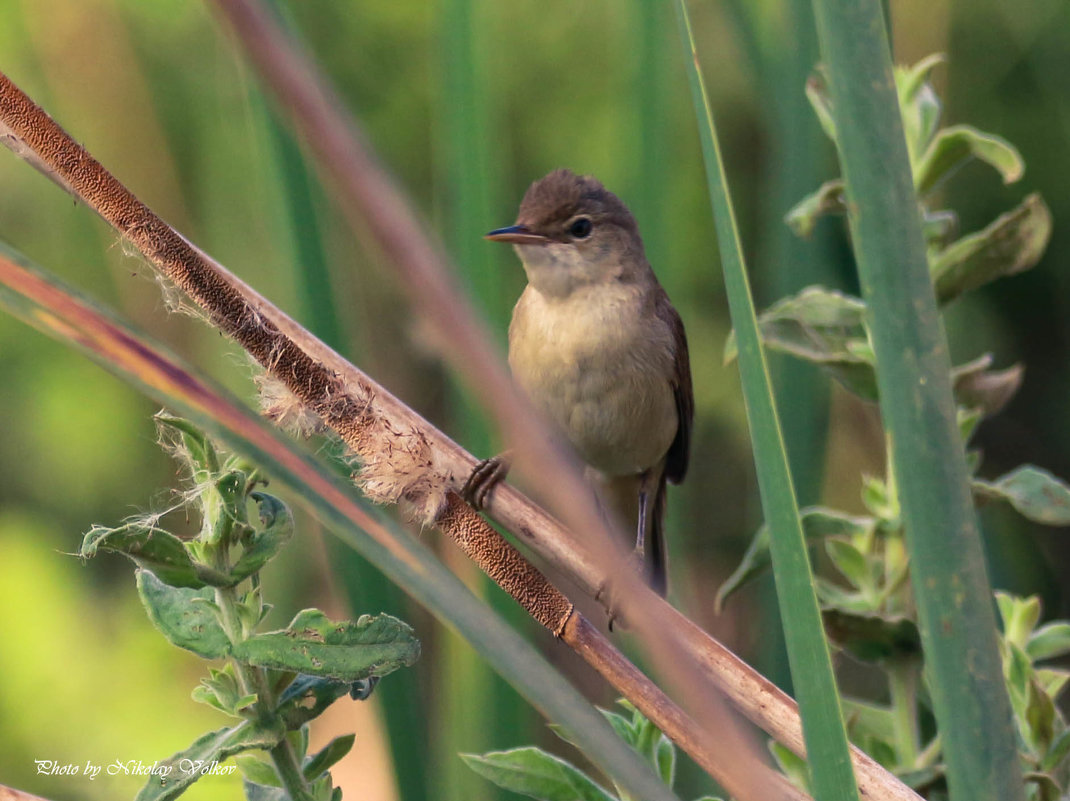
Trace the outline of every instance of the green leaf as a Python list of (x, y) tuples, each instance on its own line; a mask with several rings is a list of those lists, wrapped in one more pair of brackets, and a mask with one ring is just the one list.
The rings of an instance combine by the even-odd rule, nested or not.
[(286, 545), (292, 537), (294, 529), (293, 518), (289, 509), (283, 502), (271, 495), (257, 491), (250, 494), (258, 504), (262, 529), (253, 532), (248, 542), (243, 542), (243, 553), (230, 571), (232, 582), (237, 583), (258, 571)]
[(929, 265), (938, 300), (942, 304), (947, 304), (962, 294), (999, 278), (1020, 273), (1034, 266), (1043, 254), (1051, 235), (1052, 227), (1051, 213), (1038, 193), (1030, 195), (1016, 208), (1002, 215), (981, 231), (965, 236), (930, 258)]
[[(613, 728), (617, 735), (629, 745), (635, 747), (638, 734), (636, 730), (628, 719), (616, 713), (606, 709), (598, 708), (599, 710)], [(555, 732), (569, 743), (575, 745), (575, 742), (567, 737), (562, 736), (561, 733), (556, 731), (557, 726), (551, 728), (555, 728)]]
[(483, 755), (467, 754), (460, 755), (467, 765), (478, 774), (504, 789), (546, 801), (617, 801), (614, 797), (579, 770), (564, 760), (535, 747), (526, 747), (500, 752), (491, 752)]
[(806, 760), (772, 739), (769, 743), (769, 749), (781, 771), (793, 785), (805, 792), (809, 792), (809, 770)]
[(1033, 662), (1058, 657), (1070, 653), (1070, 622), (1064, 621), (1057, 621), (1046, 624), (1033, 632), (1025, 646), (1026, 652)]
[(196, 484), (209, 475), (219, 471), (219, 459), (208, 435), (193, 422), (166, 412), (159, 412), (153, 417), (159, 428), (172, 434), (176, 439), (175, 446), (172, 450), (178, 458), (185, 462), (192, 472)]
[(872, 703), (844, 696), (841, 700), (846, 721), (850, 730), (854, 736), (877, 739), (890, 740), (896, 725), (895, 714), (890, 708)]
[(178, 797), (201, 776), (200, 769), (211, 767), (213, 762), (221, 763), (233, 756), (249, 749), (270, 749), (280, 741), (284, 734), (281, 726), (271, 727), (249, 721), (208, 733), (197, 740), (188, 748), (163, 761), (136, 797), (136, 801), (167, 801)]
[(796, 235), (808, 239), (813, 231), (818, 219), (829, 214), (844, 214), (846, 210), (843, 179), (835, 179), (825, 183), (815, 191), (796, 204), (785, 216), (785, 221)]
[(1057, 769), (1070, 753), (1070, 728), (1066, 728), (1055, 738), (1041, 763), (1042, 770), (1048, 771), (1052, 771)]
[(257, 696), (244, 694), (239, 685), (232, 664), (228, 663), (221, 669), (209, 668), (209, 676), (201, 679), (201, 683), (192, 692), (193, 699), (211, 706), (227, 714), (242, 717), (244, 711), (257, 701)]
[(243, 788), (246, 801), (292, 801), (290, 794), (284, 789), (280, 787), (266, 786), (246, 779), (243, 783)]
[(217, 620), (213, 599), (215, 593), (210, 587), (198, 590), (169, 586), (146, 569), (139, 569), (136, 574), (138, 593), (151, 621), (171, 643), (208, 659), (225, 657), (230, 653), (231, 643)]
[(890, 616), (874, 614), (863, 614), (837, 609), (826, 608), (821, 612), (829, 638), (862, 661), (877, 662), (918, 657), (921, 652), (920, 634), (915, 622), (903, 616)]
[(250, 755), (242, 755), (235, 758), (235, 761), (247, 781), (267, 787), (282, 787), (281, 781), (272, 765), (257, 757)]
[(842, 539), (834, 538), (825, 540), (825, 548), (827, 553), (837, 570), (856, 588), (862, 590), (869, 590), (872, 584), (870, 567), (864, 554), (852, 544)]
[(826, 80), (823, 71), (819, 68), (808, 78), (805, 88), (806, 96), (818, 119), (822, 129), (833, 143), (837, 142), (836, 126), (833, 111), (831, 98), (828, 92)]
[(363, 616), (356, 622), (332, 622), (320, 610), (310, 609), (299, 613), (285, 630), (255, 635), (233, 647), (233, 656), (240, 661), (253, 665), (352, 682), (372, 676), (383, 676), (398, 668), (414, 664), (420, 653), (420, 644), (407, 624), (389, 615)]
[(983, 498), (1007, 501), (1021, 514), (1032, 521), (1046, 525), (1059, 526), (1070, 526), (1070, 486), (1047, 471), (1032, 465), (1024, 465), (992, 482), (973, 480), (974, 491)]
[[(822, 507), (809, 507), (800, 511), (804, 534), (808, 543), (813, 544), (830, 537), (846, 537), (871, 531), (876, 522), (873, 518), (851, 516), (839, 511)], [(736, 570), (720, 587), (715, 602), (715, 608), (719, 612), (729, 596), (770, 566), (769, 537), (767, 526), (763, 525), (756, 533)]]
[(84, 536), (80, 554), (83, 558), (91, 558), (101, 551), (120, 553), (128, 557), (140, 567), (150, 571), (164, 582), (175, 587), (200, 588), (210, 583), (220, 587), (226, 579), (206, 566), (194, 563), (182, 539), (145, 521), (135, 520), (116, 528), (94, 527)]
[(353, 683), (308, 675), (299, 675), (289, 684), (279, 698), (277, 709), (277, 714), (283, 719), (287, 730), (298, 730), (307, 723), (321, 714), (336, 700), (352, 693), (354, 687)]
[(1024, 598), (1000, 591), (996, 591), (995, 596), (1003, 625), (1004, 639), (1024, 650), (1029, 639), (1032, 634), (1041, 614), (1041, 604), (1038, 596), (1032, 596)]
[(1037, 679), (1044, 691), (1053, 698), (1058, 698), (1062, 691), (1070, 682), (1070, 671), (1047, 668), (1037, 668), (1036, 673)]
[(661, 779), (667, 786), (672, 787), (675, 779), (676, 756), (676, 749), (674, 744), (666, 736), (662, 735), (658, 741), (655, 756), (655, 766)]
[(994, 167), (1000, 173), (1005, 185), (1019, 180), (1024, 172), (1025, 164), (1019, 152), (1008, 142), (1000, 137), (981, 132), (967, 125), (956, 125), (941, 129), (926, 150), (915, 169), (914, 176), (915, 186), (920, 196), (925, 196), (953, 172), (972, 158), (976, 158)]
[(934, 67), (946, 60), (943, 54), (933, 54), (914, 65), (906, 68), (898, 67), (894, 68), (894, 76), (911, 165), (915, 165), (918, 158), (927, 148), (937, 129), (942, 110), (940, 100), (933, 89), (929, 80), (930, 73)]
[(987, 353), (970, 362), (954, 368), (952, 372), (953, 389), (957, 403), (970, 409), (977, 409), (986, 417), (996, 414), (1014, 397), (1021, 385), (1024, 374), (1024, 367), (1019, 364), (1000, 370), (990, 370), (993, 359), (991, 354)]
[(328, 771), (334, 765), (347, 755), (352, 748), (355, 741), (355, 734), (348, 734), (334, 738), (322, 749), (314, 755), (310, 757), (302, 768), (305, 779), (310, 782), (315, 780)]
[[(784, 352), (819, 365), (851, 391), (868, 400), (875, 400), (877, 396), (872, 354), (868, 346), (864, 324), (865, 306), (861, 300), (834, 290), (813, 286), (803, 290), (797, 295), (782, 299), (759, 315), (758, 321), (763, 343), (766, 347)], [(738, 354), (734, 330), (726, 342), (725, 363), (734, 360)]]

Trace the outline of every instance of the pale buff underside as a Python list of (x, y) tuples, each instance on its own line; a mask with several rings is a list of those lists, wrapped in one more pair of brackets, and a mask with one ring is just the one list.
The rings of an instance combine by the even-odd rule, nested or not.
[(634, 476), (662, 463), (677, 431), (677, 415), (671, 382), (674, 366), (672, 333), (644, 299), (645, 293), (634, 283), (610, 282), (576, 287), (564, 297), (548, 297), (529, 284), (515, 307), (510, 332), (509, 360), (513, 375), (532, 401), (558, 426), (588, 465), (609, 476)]

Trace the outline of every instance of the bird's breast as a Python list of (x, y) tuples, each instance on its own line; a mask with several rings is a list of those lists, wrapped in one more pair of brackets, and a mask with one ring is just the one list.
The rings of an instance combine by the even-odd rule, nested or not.
[(586, 463), (608, 475), (637, 474), (659, 463), (672, 443), (678, 424), (671, 382), (674, 360), (672, 335), (665, 324), (653, 314), (642, 290), (632, 285), (594, 286), (564, 298), (547, 299), (529, 286), (517, 304), (510, 329), (509, 363), (517, 381), (534, 403), (561, 429)]

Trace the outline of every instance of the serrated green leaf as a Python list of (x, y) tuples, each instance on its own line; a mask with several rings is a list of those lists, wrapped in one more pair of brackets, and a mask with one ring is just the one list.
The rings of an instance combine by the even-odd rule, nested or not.
[(916, 622), (902, 616), (889, 616), (872, 613), (868, 614), (836, 608), (823, 608), (822, 615), (829, 638), (860, 660), (870, 662), (880, 662), (918, 657), (921, 652), (920, 636)]
[(526, 747), (500, 752), (491, 752), (483, 755), (467, 754), (460, 755), (467, 765), (477, 773), (502, 788), (545, 801), (616, 801), (614, 797), (582, 772), (564, 760), (535, 747)]
[[(761, 314), (758, 319), (762, 340), (766, 346), (819, 365), (849, 390), (868, 400), (875, 400), (877, 395), (872, 352), (868, 345), (864, 326), (865, 305), (857, 298), (818, 286), (803, 289), (799, 294), (782, 299)], [(733, 331), (725, 344), (725, 363), (731, 362), (736, 356), (736, 341)]]
[(218, 622), (211, 602), (215, 592), (207, 587), (199, 590), (169, 586), (148, 570), (140, 569), (136, 573), (138, 593), (151, 621), (171, 643), (208, 659), (221, 658), (229, 654), (231, 647), (230, 641)]
[[(839, 511), (822, 507), (809, 507), (800, 511), (804, 534), (809, 544), (813, 544), (829, 537), (846, 537), (871, 531), (876, 522), (873, 518), (851, 516)], [(726, 599), (743, 585), (770, 567), (771, 562), (769, 550), (769, 535), (767, 527), (763, 525), (756, 533), (736, 570), (720, 587), (715, 602), (715, 608), (719, 613)]]
[(207, 566), (193, 562), (183, 540), (145, 521), (134, 520), (115, 528), (94, 526), (84, 537), (79, 556), (90, 559), (100, 550), (123, 554), (136, 563), (140, 567), (151, 571), (161, 580), (174, 587), (200, 588), (208, 585), (225, 587), (226, 577)]
[(178, 797), (201, 776), (200, 767), (209, 767), (214, 762), (222, 763), (227, 759), (249, 749), (270, 749), (279, 742), (284, 734), (281, 725), (272, 727), (250, 721), (246, 721), (236, 726), (225, 728), (206, 734), (197, 740), (188, 748), (160, 763), (158, 772), (152, 775), (137, 796), (135, 801), (167, 801)]
[(819, 189), (807, 196), (793, 207), (783, 219), (796, 235), (805, 238), (810, 238), (818, 219), (829, 214), (845, 214), (846, 208), (843, 179), (834, 179), (823, 184)]
[(988, 164), (997, 170), (1006, 184), (1019, 180), (1024, 172), (1025, 164), (1019, 152), (1008, 142), (1000, 137), (985, 133), (966, 125), (958, 125), (945, 128), (939, 131), (924, 153), (916, 167), (914, 174), (915, 187), (920, 196), (925, 196), (953, 172), (972, 158), (976, 158)]
[(258, 504), (262, 528), (253, 532), (248, 542), (243, 542), (243, 553), (234, 565), (230, 572), (236, 583), (258, 571), (286, 545), (292, 537), (294, 528), (292, 513), (282, 501), (271, 495), (257, 491), (250, 494)]
[(352, 682), (372, 676), (383, 676), (398, 668), (413, 664), (420, 655), (420, 644), (407, 624), (389, 615), (363, 616), (355, 623), (347, 621), (334, 623), (317, 609), (300, 611), (286, 630), (255, 635), (233, 647), (233, 657), (248, 664)]
[(947, 304), (962, 294), (999, 278), (1017, 274), (1033, 267), (1043, 254), (1051, 235), (1052, 227), (1051, 213), (1039, 194), (1030, 195), (1016, 208), (1002, 215), (981, 231), (965, 236), (930, 258), (929, 265), (938, 300), (942, 304)]
[(1035, 522), (1047, 525), (1058, 526), (1070, 525), (1070, 486), (1047, 471), (1032, 465), (1024, 465), (992, 482), (973, 480), (973, 490), (983, 498), (1007, 501), (1023, 516)]
[(310, 782), (316, 780), (349, 753), (355, 741), (355, 734), (348, 734), (334, 738), (322, 749), (314, 755), (310, 757), (302, 768), (305, 779)]
[(1025, 646), (1026, 652), (1033, 662), (1065, 655), (1070, 653), (1070, 622), (1064, 621), (1054, 621), (1038, 628), (1033, 632)]

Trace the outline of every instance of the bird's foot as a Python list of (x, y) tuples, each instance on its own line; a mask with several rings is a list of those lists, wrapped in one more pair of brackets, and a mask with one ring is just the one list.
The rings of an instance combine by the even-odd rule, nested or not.
[(462, 498), (478, 511), (482, 510), (489, 495), (496, 485), (505, 479), (511, 467), (511, 457), (509, 451), (481, 461), (473, 469), (460, 493)]

